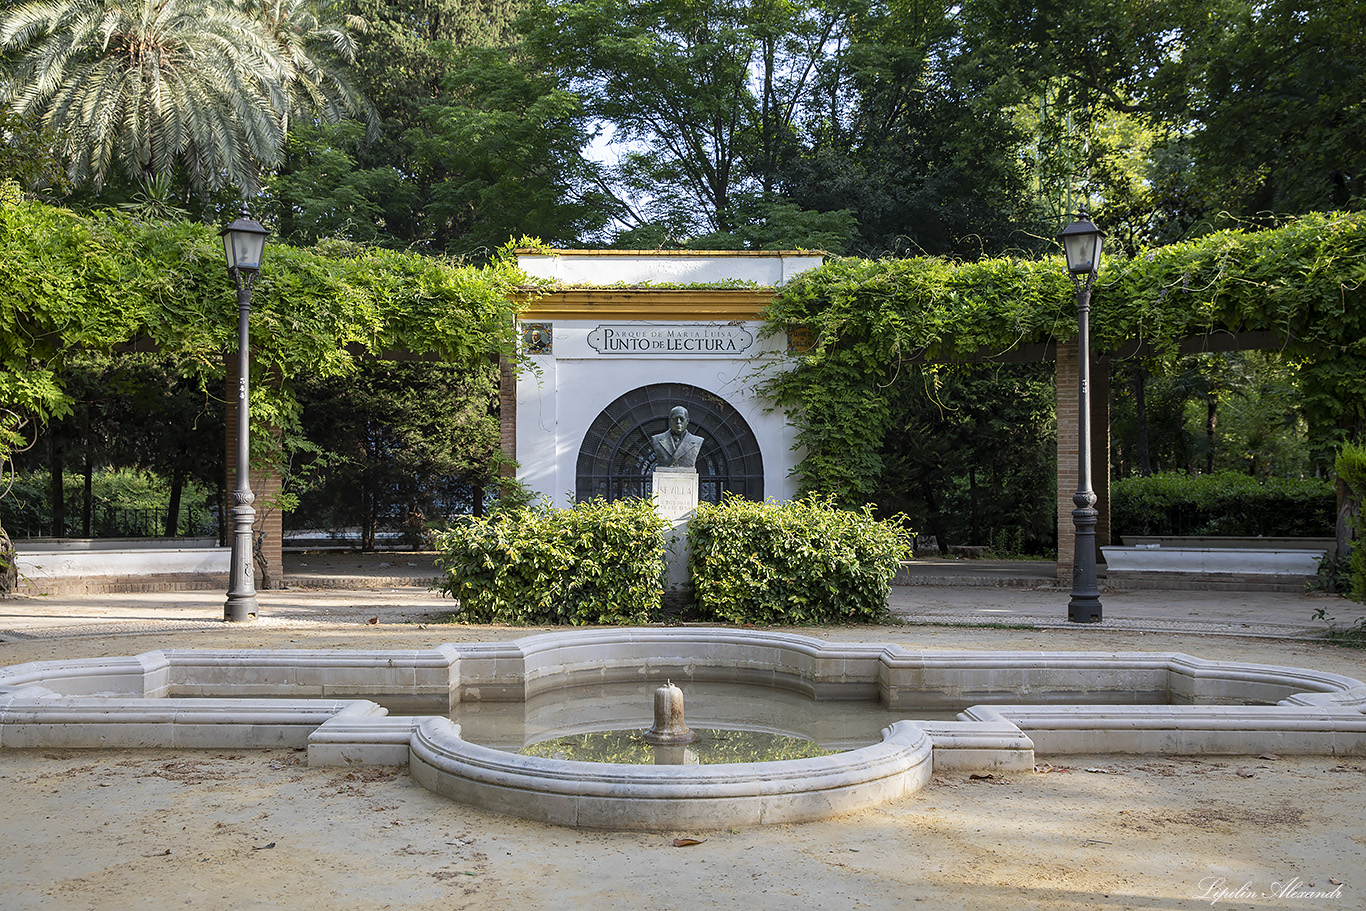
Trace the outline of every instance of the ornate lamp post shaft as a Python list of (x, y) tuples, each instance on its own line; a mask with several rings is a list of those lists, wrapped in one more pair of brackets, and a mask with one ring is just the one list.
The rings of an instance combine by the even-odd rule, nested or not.
[(1071, 622), (1094, 623), (1103, 619), (1097, 581), (1096, 532), (1098, 512), (1095, 508), (1096, 498), (1091, 481), (1090, 365), (1089, 316), (1092, 284), (1098, 270), (1104, 233), (1093, 224), (1083, 209), (1076, 221), (1058, 236), (1063, 240), (1069, 269), (1077, 294), (1078, 340), (1078, 488), (1073, 498), (1074, 505), (1073, 516), (1075, 546), (1073, 570), (1073, 588), (1068, 617)]
[(258, 612), (252, 557), (252, 540), (255, 511), (252, 505), (255, 498), (250, 488), (249, 403), (249, 327), (252, 289), (257, 276), (267, 233), (260, 224), (250, 219), (244, 202), (239, 217), (222, 231), (228, 270), (237, 288), (238, 312), (238, 367), (236, 441), (236, 482), (230, 512), (232, 527), (229, 586), (224, 612), (224, 621), (239, 622), (255, 619)]

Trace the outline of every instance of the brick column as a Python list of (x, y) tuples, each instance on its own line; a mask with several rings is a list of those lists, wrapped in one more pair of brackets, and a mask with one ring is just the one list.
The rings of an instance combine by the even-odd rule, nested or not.
[(517, 457), (516, 434), (517, 406), (517, 381), (515, 369), (511, 359), (507, 357), (499, 357), (499, 399), (500, 447), (504, 460), (500, 468), (500, 476), (506, 478), (516, 478), (515, 461)]
[[(253, 554), (253, 566), (256, 586), (260, 591), (283, 588), (282, 543), (282, 512), (278, 506), (273, 505), (281, 490), (282, 480), (278, 467), (253, 464), (249, 472), (248, 483), (255, 497), (253, 507), (257, 513), (253, 526), (254, 538), (261, 541), (257, 554)], [(235, 350), (226, 356), (226, 435), (225, 446), (226, 490), (225, 515), (230, 507), (232, 493), (236, 486), (237, 454), (237, 358)], [(232, 531), (229, 525), (228, 532), (230, 540)]]
[[(1078, 380), (1077, 345), (1075, 341), (1057, 344), (1056, 377), (1058, 554), (1057, 577), (1060, 584), (1071, 586), (1075, 549), (1075, 539), (1072, 512), (1075, 507), (1072, 499), (1078, 484)], [(1096, 547), (1110, 544), (1110, 422), (1108, 361), (1093, 361), (1091, 368), (1091, 388), (1090, 403), (1092, 455), (1091, 478), (1098, 513), (1096, 533)]]

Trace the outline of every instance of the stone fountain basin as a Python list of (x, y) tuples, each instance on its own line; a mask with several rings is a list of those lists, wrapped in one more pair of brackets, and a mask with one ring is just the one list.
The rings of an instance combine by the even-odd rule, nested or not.
[[(913, 652), (895, 645), (832, 642), (786, 633), (698, 628), (557, 631), (501, 643), (444, 644), (427, 650), (365, 651), (257, 650), (160, 650), (127, 657), (29, 663), (0, 669), (0, 748), (226, 748), (307, 747), (310, 765), (407, 764), (414, 779), (435, 792), (487, 809), (567, 825), (646, 830), (713, 827), (822, 819), (897, 799), (920, 789), (935, 771), (1031, 771), (1037, 753), (1295, 754), (1366, 756), (1366, 683), (1311, 669), (1201, 660), (1181, 653), (1014, 652), (1000, 651)], [(703, 766), (636, 766), (556, 760), (506, 753), (466, 741), (446, 714), (464, 701), (518, 701), (563, 687), (632, 681), (656, 685), (665, 681), (713, 681), (786, 689), (822, 700), (877, 700), (907, 717), (884, 730), (881, 743), (809, 759)], [(957, 711), (955, 721), (915, 720), (918, 712)]]

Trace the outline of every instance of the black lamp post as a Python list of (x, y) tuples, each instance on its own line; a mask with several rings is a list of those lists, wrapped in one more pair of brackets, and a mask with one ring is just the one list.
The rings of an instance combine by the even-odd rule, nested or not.
[(233, 505), (230, 511), (233, 524), (229, 584), (224, 614), (225, 622), (239, 622), (254, 619), (258, 611), (252, 560), (252, 530), (255, 514), (252, 504), (255, 498), (249, 486), (249, 323), (252, 289), (259, 270), (267, 232), (259, 223), (250, 218), (244, 201), (238, 218), (220, 232), (224, 245), (227, 268), (236, 285), (238, 301), (238, 361), (236, 486), (232, 496)]
[(1078, 487), (1073, 499), (1076, 508), (1072, 512), (1075, 531), (1075, 547), (1072, 596), (1069, 602), (1069, 622), (1094, 623), (1102, 620), (1102, 610), (1098, 588), (1095, 538), (1098, 513), (1095, 507), (1096, 499), (1091, 480), (1091, 465), (1089, 315), (1092, 284), (1098, 271), (1104, 233), (1092, 223), (1084, 209), (1079, 212), (1077, 220), (1058, 235), (1064, 245), (1068, 270), (1076, 288), (1078, 323), (1078, 444), (1079, 456)]

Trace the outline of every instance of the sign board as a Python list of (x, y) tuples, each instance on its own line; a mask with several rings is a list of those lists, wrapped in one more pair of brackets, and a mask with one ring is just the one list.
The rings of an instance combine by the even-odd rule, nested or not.
[(699, 500), (699, 476), (695, 470), (680, 470), (656, 469), (653, 474), (652, 486), (657, 513), (671, 522), (676, 522), (687, 517), (697, 508)]
[(606, 355), (685, 357), (718, 357), (729, 358), (741, 355), (754, 344), (755, 336), (751, 331), (741, 326), (729, 325), (660, 325), (619, 324), (615, 325), (600, 325), (588, 332), (588, 344), (599, 353)]

